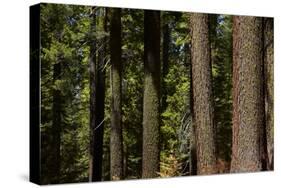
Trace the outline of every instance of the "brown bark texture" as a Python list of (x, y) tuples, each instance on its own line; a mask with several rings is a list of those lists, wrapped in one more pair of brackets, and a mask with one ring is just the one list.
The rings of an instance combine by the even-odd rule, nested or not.
[(263, 75), (262, 43), (262, 18), (245, 16), (234, 16), (233, 21), (233, 132), (232, 151), (231, 172), (247, 172), (260, 171), (262, 168), (263, 142), (262, 135), (264, 128), (264, 116)]
[(142, 166), (142, 178), (150, 178), (157, 177), (160, 169), (159, 163), (160, 157), (159, 143), (160, 133), (160, 71), (161, 73), (160, 66), (160, 15), (159, 11), (154, 11), (146, 10), (144, 14), (144, 69), (145, 73), (144, 84), (143, 114), (143, 143)]
[(192, 119), (190, 133), (190, 162), (189, 169), (190, 175), (196, 175), (197, 173), (197, 162), (196, 147), (195, 130), (194, 120), (193, 103), (193, 94), (192, 73), (192, 64), (190, 59), (190, 92), (189, 90), (190, 96), (190, 103), (191, 115)]
[(121, 72), (122, 74), (121, 50), (121, 10), (116, 8), (111, 10), (110, 21), (110, 47), (111, 69), (111, 88), (112, 92), (111, 105), (111, 118), (110, 153), (110, 174), (111, 180), (118, 180), (123, 179), (123, 149), (122, 126), (122, 122), (121, 115), (122, 111), (121, 106), (121, 85), (122, 77)]
[(274, 51), (273, 47), (274, 41), (273, 22), (273, 18), (264, 18), (264, 65), (265, 87), (265, 110), (266, 128), (266, 132), (267, 154), (268, 160), (267, 169), (269, 170), (273, 170), (274, 166), (274, 88), (273, 84), (274, 80)]
[(190, 15), (190, 20), (192, 36), (191, 42), (192, 44), (191, 50), (192, 62), (192, 75), (193, 97), (193, 121), (195, 129), (195, 141), (196, 145), (197, 165), (197, 175), (208, 174), (212, 174), (217, 172), (216, 167), (216, 156), (214, 134), (214, 113), (212, 92), (211, 73), (210, 45), (209, 38), (208, 18), (207, 14), (194, 13)]

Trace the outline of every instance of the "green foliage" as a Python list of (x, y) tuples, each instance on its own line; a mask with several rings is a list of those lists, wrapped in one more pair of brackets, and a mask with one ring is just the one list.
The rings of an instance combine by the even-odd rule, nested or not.
[[(89, 151), (89, 101), (90, 95), (89, 82), (89, 60), (91, 40), (94, 36), (98, 40), (110, 35), (103, 31), (102, 24), (104, 17), (101, 13), (104, 8), (96, 8), (95, 13), (97, 17), (97, 27), (91, 31), (91, 7), (82, 6), (43, 4), (41, 14), (41, 134), (42, 140), (41, 144), (42, 158), (41, 157), (43, 183), (49, 183), (50, 177), (48, 166), (51, 162), (49, 158), (50, 147), (53, 110), (53, 91), (59, 91), (62, 97), (61, 103), (62, 109), (61, 152), (61, 173), (60, 182), (75, 182), (88, 181)], [(168, 23), (170, 29), (169, 60), (168, 74), (162, 79), (167, 91), (167, 107), (161, 110), (161, 154), (160, 177), (166, 177), (183, 175), (183, 170), (188, 153), (181, 153), (180, 149), (185, 142), (180, 140), (179, 133), (182, 129), (182, 119), (185, 114), (190, 111), (190, 51), (189, 14), (177, 12), (164, 12), (162, 16), (163, 23)], [(143, 67), (143, 54), (144, 50), (143, 37), (143, 10), (122, 9), (122, 61), (123, 65), (122, 92), (122, 118), (123, 128), (124, 162), (126, 162), (125, 173), (125, 179), (141, 178), (142, 146), (143, 80), (144, 76)], [(212, 58), (213, 87), (215, 103), (215, 118), (217, 129), (217, 141), (219, 157), (228, 162), (230, 158), (231, 128), (231, 108), (232, 104), (231, 93), (231, 84), (232, 48), (231, 39), (232, 25), (230, 16), (214, 15), (210, 19), (211, 26), (210, 30), (211, 34)], [(110, 156), (109, 148), (110, 140), (110, 105), (111, 101), (110, 74), (110, 61), (107, 40), (106, 44), (97, 44), (97, 51), (101, 45), (106, 45), (107, 49), (105, 56), (107, 63), (103, 68), (106, 76), (104, 131), (103, 180), (109, 180)], [(62, 67), (60, 78), (53, 80), (54, 66), (59, 62)]]
[(218, 153), (218, 157), (223, 161), (228, 163), (230, 162), (232, 134), (232, 100), (231, 96), (232, 84), (232, 41), (232, 27), (231, 16), (217, 15), (211, 15), (211, 23), (212, 27), (210, 32), (211, 32), (212, 67), (213, 79), (214, 104), (216, 131), (216, 138)]
[(125, 157), (127, 161), (127, 168), (125, 176), (130, 179), (137, 178), (141, 178), (141, 167), (142, 145), (142, 140), (140, 135), (142, 135), (142, 119), (143, 79), (144, 75), (143, 70), (143, 62), (142, 58), (143, 50), (143, 12), (139, 10), (133, 11), (129, 9), (124, 9), (122, 15), (122, 31), (123, 35), (122, 40), (123, 40), (122, 44), (122, 59), (124, 63), (123, 66), (122, 94), (123, 101), (123, 105), (122, 109), (123, 113), (123, 120), (124, 144), (126, 148), (126, 153)]
[[(79, 6), (44, 4), (41, 8), (41, 35), (42, 39), (41, 44), (41, 100), (42, 123), (41, 127), (42, 143), (41, 147), (42, 155), (42, 171), (43, 183), (48, 183), (50, 178), (48, 171), (48, 165), (52, 162), (48, 160), (50, 148), (50, 139), (52, 139), (50, 132), (52, 125), (52, 95), (54, 90), (59, 90), (62, 97), (61, 103), (62, 109), (61, 117), (62, 119), (61, 146), (61, 173), (60, 182), (72, 182), (83, 181), (87, 178), (88, 152), (88, 131), (89, 115), (88, 111), (89, 97), (89, 92), (87, 91), (88, 79), (87, 67), (89, 52), (89, 48), (84, 47), (82, 41), (86, 41), (87, 32), (89, 31), (89, 18), (87, 14), (89, 8)], [(59, 62), (62, 67), (62, 72), (59, 79), (53, 80), (53, 66)]]

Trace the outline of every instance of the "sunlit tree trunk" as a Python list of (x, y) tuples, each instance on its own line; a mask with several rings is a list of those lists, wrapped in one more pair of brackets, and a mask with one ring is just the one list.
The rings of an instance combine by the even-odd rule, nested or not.
[(258, 171), (262, 169), (262, 160), (263, 146), (261, 134), (264, 129), (264, 105), (263, 86), (264, 82), (263, 77), (262, 41), (262, 18), (243, 16), (234, 16), (233, 25), (233, 130), (232, 151), (231, 172), (247, 172)]
[(144, 83), (143, 115), (143, 143), (142, 166), (142, 178), (150, 178), (157, 177), (160, 169), (159, 163), (160, 157), (159, 141), (160, 135), (160, 70), (160, 12), (147, 10), (144, 13), (144, 70), (145, 74)]
[(193, 98), (193, 121), (195, 129), (195, 137), (197, 160), (197, 174), (212, 174), (217, 172), (216, 167), (216, 156), (214, 134), (214, 120), (213, 103), (212, 90), (211, 73), (210, 44), (209, 39), (208, 16), (207, 14), (200, 14), (196, 13), (190, 15), (190, 20), (192, 35), (192, 45), (191, 49), (192, 63), (192, 76)]

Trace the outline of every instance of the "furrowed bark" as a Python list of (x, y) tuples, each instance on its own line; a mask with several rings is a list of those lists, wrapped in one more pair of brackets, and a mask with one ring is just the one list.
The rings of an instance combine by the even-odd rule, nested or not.
[(235, 16), (233, 22), (233, 140), (232, 151), (231, 172), (249, 172), (260, 171), (262, 168), (262, 161), (263, 145), (261, 137), (264, 126), (264, 110), (263, 87), (263, 71), (262, 48), (262, 18), (243, 16)]
[(204, 14), (195, 13), (190, 15), (190, 20), (192, 35), (192, 46), (191, 50), (192, 58), (192, 75), (193, 97), (193, 106), (195, 134), (196, 149), (197, 159), (197, 174), (201, 175), (204, 174), (212, 174), (217, 172), (216, 165), (216, 156), (214, 134), (214, 115), (212, 90), (211, 75), (210, 43), (209, 40), (208, 15)]
[(160, 70), (160, 15), (159, 11), (154, 11), (146, 10), (144, 14), (144, 70), (145, 74), (144, 85), (143, 113), (143, 143), (142, 166), (142, 178), (150, 178), (157, 177), (160, 170), (160, 164), (159, 166), (160, 156), (159, 142), (160, 136)]
[(274, 80), (274, 51), (273, 47), (274, 41), (273, 22), (273, 18), (264, 18), (264, 65), (265, 87), (265, 110), (266, 128), (266, 132), (267, 154), (268, 160), (267, 169), (269, 170), (273, 170), (274, 168), (274, 88), (273, 84)]
[(121, 93), (122, 70), (121, 53), (121, 9), (112, 9), (111, 13), (110, 22), (110, 44), (111, 66), (111, 87), (112, 91), (111, 108), (111, 124), (110, 147), (110, 158), (111, 156), (110, 165), (110, 172), (112, 180), (119, 180), (123, 178), (123, 141), (122, 134), (121, 103), (122, 99), (121, 98), (122, 94)]

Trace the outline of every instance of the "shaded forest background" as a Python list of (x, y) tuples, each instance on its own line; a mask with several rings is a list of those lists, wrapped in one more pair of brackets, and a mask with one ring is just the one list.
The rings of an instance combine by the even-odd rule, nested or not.
[[(256, 169), (248, 166), (257, 164), (243, 164), (232, 160), (233, 156), (239, 158), (232, 150), (233, 109), (237, 109), (233, 103), (233, 83), (238, 83), (233, 80), (234, 65), (240, 65), (232, 63), (238, 48), (243, 48), (243, 42), (239, 42), (239, 47), (234, 50), (233, 36), (237, 36), (233, 30), (233, 15), (195, 14), (177, 12), (155, 11), (49, 4), (42, 4), (40, 21), (41, 33), (41, 184), (132, 179), (158, 177), (169, 177), (202, 174), (268, 170), (273, 170), (273, 49), (266, 47), (273, 46), (273, 23), (271, 18), (241, 17), (234, 22), (243, 25), (243, 20), (249, 28), (253, 23), (254, 35), (251, 29), (244, 31), (260, 39), (260, 43), (253, 41), (254, 46), (263, 46), (255, 51), (251, 47), (252, 38), (246, 35), (243, 39), (248, 42), (243, 50), (250, 54), (258, 51), (261, 59), (252, 61), (243, 53), (239, 54), (240, 59), (244, 57), (250, 66), (245, 68), (252, 77), (251, 67), (259, 67), (262, 82), (249, 81), (262, 93), (258, 96), (251, 95), (252, 99), (260, 98), (262, 103), (254, 102), (250, 110), (260, 107), (265, 109), (256, 113), (262, 117), (252, 124), (254, 118), (245, 112), (252, 126), (237, 138), (248, 136), (250, 141), (252, 134), (247, 133), (264, 129), (252, 137), (256, 140), (243, 145), (252, 148), (251, 143), (257, 143), (259, 162)], [(210, 101), (209, 121), (203, 118), (206, 124), (211, 123), (211, 143), (195, 126), (194, 119), (208, 115), (194, 116), (200, 92), (203, 87), (201, 82), (202, 78), (197, 79), (195, 72), (199, 70), (191, 62), (203, 62), (205, 57), (209, 65), (209, 73), (207, 77), (208, 88), (212, 93), (205, 98)], [(201, 157), (198, 147), (200, 138), (205, 141), (201, 143), (208, 148), (212, 147), (213, 153), (207, 149)], [(196, 56), (196, 51), (199, 47), (210, 51)], [(269, 62), (268, 66), (259, 64), (254, 62)], [(253, 158), (243, 154), (241, 158)], [(240, 115), (243, 124), (246, 120)], [(201, 73), (208, 70), (200, 69)], [(207, 168), (201, 168), (200, 163)], [(201, 107), (205, 110), (204, 102)], [(256, 28), (260, 29), (260, 36)]]

